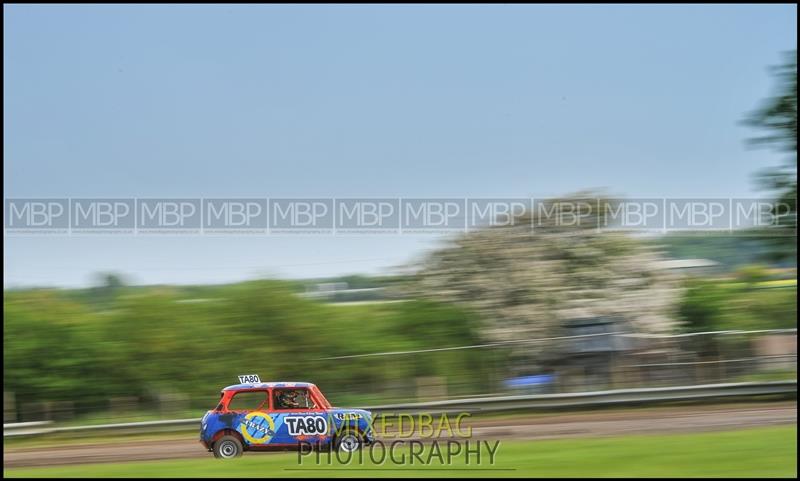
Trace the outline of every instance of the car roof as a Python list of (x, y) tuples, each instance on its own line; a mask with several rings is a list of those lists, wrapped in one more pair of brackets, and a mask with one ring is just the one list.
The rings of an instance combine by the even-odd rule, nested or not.
[(253, 389), (273, 388), (276, 387), (281, 388), (285, 387), (310, 388), (316, 387), (313, 383), (305, 382), (263, 382), (261, 383), (248, 383), (231, 385), (223, 388), (223, 391), (229, 391)]

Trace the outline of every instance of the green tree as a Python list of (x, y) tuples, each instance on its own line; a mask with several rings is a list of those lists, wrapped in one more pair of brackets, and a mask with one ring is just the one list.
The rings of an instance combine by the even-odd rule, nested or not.
[(770, 257), (775, 261), (796, 258), (797, 144), (797, 72), (796, 50), (785, 53), (784, 63), (771, 69), (776, 80), (775, 93), (764, 101), (760, 107), (748, 114), (744, 124), (765, 132), (763, 135), (750, 139), (750, 144), (769, 147), (789, 154), (782, 166), (761, 171), (759, 182), (764, 189), (775, 193), (776, 201), (772, 214), (778, 216), (781, 235), (776, 236), (767, 234), (772, 239), (774, 248), (770, 253)]
[(728, 330), (750, 330), (795, 328), (797, 324), (796, 288), (766, 288), (753, 281), (764, 278), (763, 270), (754, 266), (747, 269), (740, 270), (738, 279), (725, 280), (715, 279), (687, 279), (685, 292), (678, 311), (683, 332), (698, 332)]
[(325, 358), (386, 351), (414, 350), (475, 343), (471, 317), (452, 306), (418, 302), (333, 306), (296, 296), (291, 282), (260, 280), (220, 286), (120, 286), (100, 303), (92, 289), (29, 289), (4, 292), (4, 391), (15, 394), (23, 420), (35, 420), (35, 406), (53, 401), (73, 401), (77, 414), (105, 411), (113, 398), (138, 397), (141, 408), (154, 409), (172, 395), (188, 408), (204, 411), (215, 404), (220, 387), (235, 383), (237, 374), (256, 372), (265, 380), (307, 380), (318, 383), (332, 402), (367, 403), (365, 394), (413, 399), (414, 375), (436, 376), (470, 394), (480, 387), (482, 367), (480, 350), (455, 351), (425, 358), (418, 356), (363, 357), (330, 361)]

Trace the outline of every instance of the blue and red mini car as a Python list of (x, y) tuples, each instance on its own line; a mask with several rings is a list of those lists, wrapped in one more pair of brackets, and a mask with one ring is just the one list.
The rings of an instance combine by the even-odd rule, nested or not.
[(325, 446), (351, 452), (374, 442), (371, 413), (365, 410), (334, 408), (314, 384), (305, 382), (261, 382), (256, 374), (239, 377), (249, 382), (228, 386), (222, 390), (219, 404), (202, 417), (200, 435), (201, 443), (218, 458), (231, 458), (239, 456), (246, 450), (267, 450), (297, 448), (303, 443), (318, 447)]

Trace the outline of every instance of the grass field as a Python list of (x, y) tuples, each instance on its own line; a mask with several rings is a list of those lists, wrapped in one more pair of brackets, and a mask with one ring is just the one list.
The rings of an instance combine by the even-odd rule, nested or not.
[[(712, 433), (539, 441), (502, 441), (496, 452), (494, 465), (489, 465), (487, 451), (483, 450), (481, 464), (476, 463), (474, 454), (468, 466), (463, 455), (453, 457), (449, 466), (434, 458), (430, 464), (395, 464), (388, 461), (381, 464), (370, 463), (368, 453), (361, 464), (355, 457), (349, 464), (339, 463), (334, 457), (328, 465), (326, 454), (321, 456), (322, 464), (316, 465), (314, 455), (306, 456), (299, 465), (297, 453), (249, 453), (234, 461), (203, 459), (37, 468), (4, 469), (5, 477), (238, 477), (334, 477), (341, 476), (390, 477), (394, 476), (435, 477), (613, 477), (797, 477), (796, 426), (747, 429)], [(409, 456), (407, 449), (398, 448), (394, 457)], [(427, 461), (427, 451), (420, 456)]]

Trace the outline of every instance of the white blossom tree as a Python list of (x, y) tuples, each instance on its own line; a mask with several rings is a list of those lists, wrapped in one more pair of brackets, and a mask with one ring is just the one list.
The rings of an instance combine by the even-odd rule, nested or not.
[[(419, 264), (412, 281), (405, 285), (406, 292), (416, 297), (455, 303), (473, 310), (483, 318), (483, 337), (490, 341), (507, 341), (565, 335), (564, 322), (572, 319), (605, 316), (621, 320), (627, 329), (634, 332), (662, 333), (671, 331), (676, 325), (675, 310), (681, 293), (679, 277), (658, 266), (663, 257), (653, 247), (629, 234), (598, 229), (607, 209), (614, 208), (615, 203), (608, 199), (580, 196), (552, 200), (514, 219), (513, 225), (488, 227), (463, 234), (441, 249), (433, 252)], [(566, 205), (573, 214), (576, 203), (584, 206), (579, 222), (565, 225)]]

